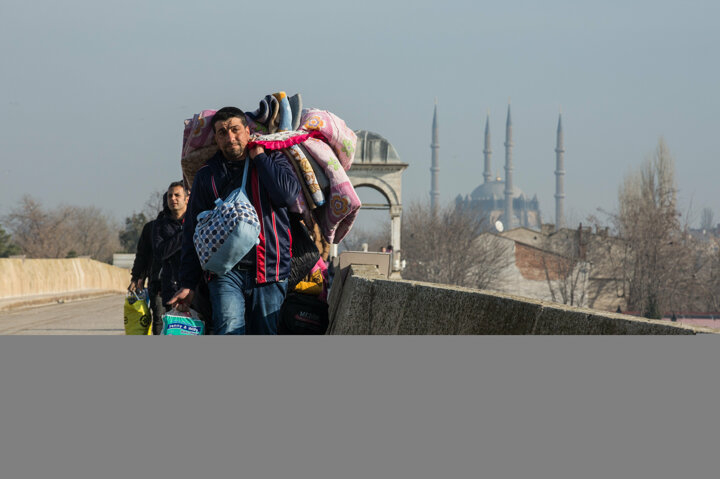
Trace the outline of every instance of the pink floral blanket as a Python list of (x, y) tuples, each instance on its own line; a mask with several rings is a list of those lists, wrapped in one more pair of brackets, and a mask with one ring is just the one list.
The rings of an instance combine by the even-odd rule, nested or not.
[[(326, 242), (337, 244), (349, 233), (361, 207), (361, 202), (354, 189), (346, 172), (353, 162), (357, 140), (357, 136), (339, 117), (328, 111), (316, 109), (304, 109), (299, 122), (299, 129), (268, 135), (268, 127), (250, 116), (246, 115), (251, 132), (255, 137), (251, 140), (270, 149), (281, 149), (300, 144), (325, 174), (326, 178), (322, 178), (322, 183), (330, 183), (324, 197), (325, 204), (315, 209), (309, 207), (302, 194), (298, 195), (296, 202), (290, 209), (302, 213), (308, 223), (318, 223)], [(185, 121), (181, 159), (182, 170), (185, 181), (189, 188), (196, 172), (217, 150), (214, 140), (214, 134), (210, 127), (210, 120), (217, 110), (204, 110)], [(307, 185), (307, 181), (304, 172), (298, 179)], [(310, 190), (316, 190), (317, 180)], [(293, 161), (292, 155), (287, 155)]]

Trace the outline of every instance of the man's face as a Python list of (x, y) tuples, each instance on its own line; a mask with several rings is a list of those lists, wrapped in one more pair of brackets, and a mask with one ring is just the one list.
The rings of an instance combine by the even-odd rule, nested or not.
[(189, 197), (187, 196), (184, 188), (180, 186), (176, 186), (168, 189), (167, 200), (168, 206), (171, 211), (177, 215), (181, 216), (185, 213), (187, 206)]
[(226, 158), (230, 161), (240, 160), (244, 158), (246, 146), (249, 140), (250, 136), (249, 128), (243, 124), (239, 118), (234, 117), (224, 121), (219, 121), (214, 125), (215, 131), (215, 139), (218, 146)]

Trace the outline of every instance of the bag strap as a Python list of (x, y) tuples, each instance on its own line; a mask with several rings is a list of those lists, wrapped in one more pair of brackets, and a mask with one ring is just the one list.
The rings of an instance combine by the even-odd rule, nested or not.
[(241, 187), (243, 193), (246, 194), (246, 183), (249, 172), (249, 166), (250, 160), (249, 156), (246, 156), (242, 182)]
[[(234, 178), (231, 177), (223, 159), (220, 162), (226, 177), (231, 178), (223, 189), (222, 194), (222, 198), (225, 199), (230, 193), (236, 189)], [(246, 156), (241, 185), (240, 187), (242, 192), (247, 196), (246, 189), (246, 183), (249, 172), (249, 158)], [(215, 181), (215, 176), (214, 173), (211, 177), (212, 188), (216, 199), (220, 198)]]

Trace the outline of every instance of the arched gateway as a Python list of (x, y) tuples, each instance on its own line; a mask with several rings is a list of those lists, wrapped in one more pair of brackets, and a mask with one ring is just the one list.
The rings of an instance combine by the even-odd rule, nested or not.
[(394, 252), (393, 270), (400, 269), (395, 265), (399, 264), (401, 251), (401, 225), (402, 203), (401, 199), (402, 179), (402, 173), (409, 164), (401, 162), (396, 150), (387, 140), (377, 133), (357, 129), (357, 144), (353, 164), (347, 173), (354, 188), (369, 187), (378, 191), (387, 199), (387, 204), (363, 204), (362, 208), (369, 209), (384, 209), (389, 210), (391, 221), (391, 242)]

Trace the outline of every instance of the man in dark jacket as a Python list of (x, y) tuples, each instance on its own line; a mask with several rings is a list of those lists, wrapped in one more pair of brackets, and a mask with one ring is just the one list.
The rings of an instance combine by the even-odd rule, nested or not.
[[(160, 334), (162, 327), (162, 317), (164, 313), (163, 303), (160, 294), (161, 287), (160, 274), (161, 265), (157, 257), (153, 256), (152, 233), (153, 226), (156, 220), (152, 220), (144, 224), (137, 246), (136, 254), (131, 273), (131, 282), (128, 288), (129, 292), (140, 292), (145, 286), (145, 282), (147, 278), (148, 302), (150, 307), (153, 326), (152, 329), (153, 334)], [(165, 193), (162, 200), (163, 210), (158, 214), (158, 218), (170, 212), (167, 209), (167, 193)]]
[(179, 289), (179, 275), (181, 254), (183, 226), (189, 198), (182, 181), (177, 181), (170, 184), (167, 191), (167, 208), (164, 215), (160, 216), (155, 220), (152, 233), (153, 254), (159, 261), (161, 265), (160, 277), (161, 287), (161, 295), (164, 308), (169, 309), (168, 302)]
[(196, 174), (192, 187), (188, 215), (185, 223), (180, 274), (180, 289), (170, 301), (170, 305), (181, 304), (184, 308), (189, 305), (203, 273), (193, 242), (197, 214), (213, 208), (216, 198), (223, 196), (229, 183), (240, 185), (246, 160), (250, 162), (246, 187), (248, 196), (258, 215), (261, 225), (259, 243), (227, 273), (221, 276), (209, 275), (208, 287), (212, 306), (212, 322), (216, 334), (276, 334), (279, 311), (287, 290), (287, 281), (290, 271), (291, 247), (292, 242), (287, 207), (294, 203), (300, 191), (300, 185), (286, 157), (280, 152), (265, 153), (263, 147), (246, 148), (251, 136), (244, 113), (235, 107), (225, 107), (215, 113), (211, 121), (219, 151)]
[(154, 220), (145, 223), (142, 230), (137, 244), (135, 257), (131, 271), (131, 281), (128, 287), (128, 292), (139, 292), (143, 290), (145, 286), (145, 280), (148, 279), (148, 286), (151, 281), (150, 274), (152, 263), (152, 228)]

